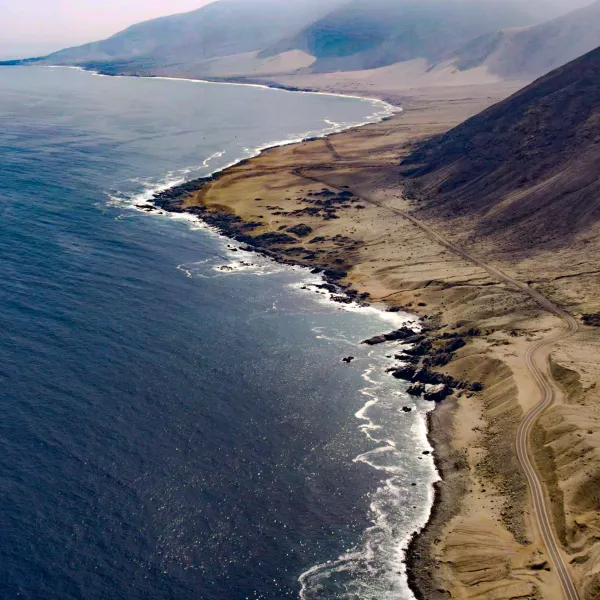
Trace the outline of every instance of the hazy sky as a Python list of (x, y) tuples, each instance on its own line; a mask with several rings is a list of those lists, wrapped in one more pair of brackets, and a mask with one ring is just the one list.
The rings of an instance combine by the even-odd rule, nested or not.
[(0, 56), (18, 56), (38, 53), (42, 54), (68, 46), (102, 39), (134, 23), (164, 15), (193, 10), (211, 2), (213, 0), (0, 0)]

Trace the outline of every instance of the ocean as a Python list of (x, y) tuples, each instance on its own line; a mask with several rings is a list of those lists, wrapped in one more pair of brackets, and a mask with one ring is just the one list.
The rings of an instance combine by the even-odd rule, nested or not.
[[(386, 116), (390, 108), (382, 103), (327, 95), (294, 93), (257, 87), (159, 79), (104, 77), (72, 69), (0, 68), (0, 509), (0, 598), (81, 599), (273, 600), (282, 598), (375, 600), (411, 598), (402, 561), (407, 539), (428, 517), (436, 475), (426, 437), (425, 417), (432, 404), (406, 396), (404, 385), (385, 374), (393, 348), (360, 346), (361, 339), (396, 328), (411, 316), (331, 303), (315, 275), (243, 251), (190, 217), (142, 213), (134, 207), (161, 189), (208, 174), (273, 145), (339, 130)], [(348, 354), (357, 358), (349, 365), (341, 361)]]

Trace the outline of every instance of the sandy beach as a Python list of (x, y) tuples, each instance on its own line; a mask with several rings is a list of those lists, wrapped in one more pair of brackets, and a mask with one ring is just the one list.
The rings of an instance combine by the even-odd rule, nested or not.
[[(600, 348), (594, 320), (583, 316), (594, 312), (599, 291), (600, 254), (596, 235), (572, 240), (567, 247), (549, 246), (521, 252), (475, 235), (476, 223), (440, 218), (422, 209), (409, 192), (399, 163), (417, 140), (447, 130), (517, 90), (518, 84), (491, 82), (487, 85), (430, 86), (387, 92), (353, 86), (352, 93), (379, 96), (402, 106), (404, 111), (383, 122), (317, 140), (271, 149), (255, 158), (232, 167), (198, 185), (172, 190), (158, 199), (162, 209), (193, 212), (221, 230), (281, 259), (325, 271), (330, 280), (345, 286), (356, 297), (423, 316), (434, 351), (458, 336), (468, 343), (451, 353), (451, 361), (434, 369), (459, 381), (480, 382), (484, 391), (460, 390), (437, 407), (430, 419), (430, 434), (443, 480), (436, 489), (436, 505), (427, 528), (412, 541), (408, 559), (412, 586), (418, 598), (555, 599), (564, 597), (534, 515), (528, 484), (517, 456), (516, 440), (523, 417), (540, 401), (541, 389), (525, 359), (533, 346), (566, 330), (562, 319), (535, 298), (538, 293), (578, 321), (577, 332), (536, 352), (535, 365), (552, 390), (552, 404), (536, 422), (527, 444), (551, 512), (551, 526), (582, 599), (600, 598), (600, 520), (597, 513), (600, 442), (597, 380)], [(349, 91), (331, 84), (327, 91)]]

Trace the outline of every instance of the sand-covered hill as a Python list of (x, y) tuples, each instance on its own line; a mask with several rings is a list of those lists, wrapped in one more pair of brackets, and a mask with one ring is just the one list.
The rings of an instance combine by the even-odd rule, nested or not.
[(419, 58), (435, 61), (477, 36), (492, 31), (499, 26), (509, 27), (530, 24), (533, 19), (521, 3), (510, 0), (488, 0), (484, 2), (473, 0), (353, 0), (344, 4), (302, 30), (291, 39), (284, 39), (273, 47), (264, 51), (262, 55), (269, 56), (292, 50), (301, 50), (315, 57), (316, 61), (310, 69), (314, 72), (346, 71), (370, 69)]
[(62, 65), (77, 65), (117, 72), (130, 72), (160, 68), (176, 69), (195, 65), (203, 61), (260, 50), (278, 41), (283, 37), (294, 35), (304, 27), (325, 15), (344, 0), (303, 0), (299, 2), (280, 2), (276, 0), (221, 0), (190, 12), (159, 18), (136, 24), (104, 40), (62, 50), (45, 57), (33, 59), (36, 63)]
[(194, 11), (139, 23), (107, 39), (60, 51), (47, 56), (13, 62), (60, 65), (75, 65), (110, 73), (184, 76), (189, 77), (254, 77), (267, 75), (362, 71), (420, 59), (429, 67), (452, 58), (472, 41), (503, 28), (530, 26), (546, 17), (540, 6), (548, 5), (552, 14), (556, 11), (555, 0), (537, 0), (526, 5), (519, 0), (303, 0), (297, 2), (281, 2), (277, 0), (220, 0)]
[(600, 45), (600, 0), (592, 4), (575, 10), (567, 14), (531, 27), (501, 30), (488, 33), (472, 41), (459, 51), (454, 63), (459, 70), (467, 70), (477, 67), (485, 67), (493, 74), (505, 79), (530, 80), (554, 69), (586, 53)]
[(484, 236), (505, 248), (523, 250), (542, 244), (565, 244), (569, 237), (587, 231), (600, 220), (600, 48), (540, 79), (514, 95), (453, 129), (420, 145), (402, 164), (415, 183), (415, 190), (423, 207), (449, 218), (475, 222), (479, 225), (473, 235)]

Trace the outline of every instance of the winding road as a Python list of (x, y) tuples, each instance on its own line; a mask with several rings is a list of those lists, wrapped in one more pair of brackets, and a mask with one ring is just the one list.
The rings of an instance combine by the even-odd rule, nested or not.
[[(539, 387), (541, 395), (540, 401), (524, 417), (518, 429), (515, 443), (518, 459), (526, 477), (531, 492), (532, 506), (537, 522), (540, 534), (547, 551), (549, 561), (558, 575), (565, 600), (579, 600), (579, 596), (561, 546), (552, 525), (551, 512), (541, 479), (531, 456), (530, 439), (534, 427), (542, 413), (553, 404), (555, 399), (555, 385), (549, 372), (548, 348), (556, 343), (573, 335), (579, 331), (579, 324), (574, 318), (538, 291), (508, 275), (498, 268), (472, 255), (449, 240), (437, 231), (411, 214), (366, 197), (355, 194), (361, 201), (377, 206), (409, 221), (424, 232), (427, 236), (461, 257), (487, 271), (494, 279), (528, 295), (545, 310), (559, 317), (566, 325), (566, 330), (556, 335), (537, 342), (528, 349), (525, 358), (527, 367), (533, 379)], [(294, 173), (306, 179), (322, 184), (339, 191), (343, 190), (322, 179), (304, 174), (302, 169), (296, 169)], [(334, 157), (338, 159), (339, 155), (336, 151)]]

